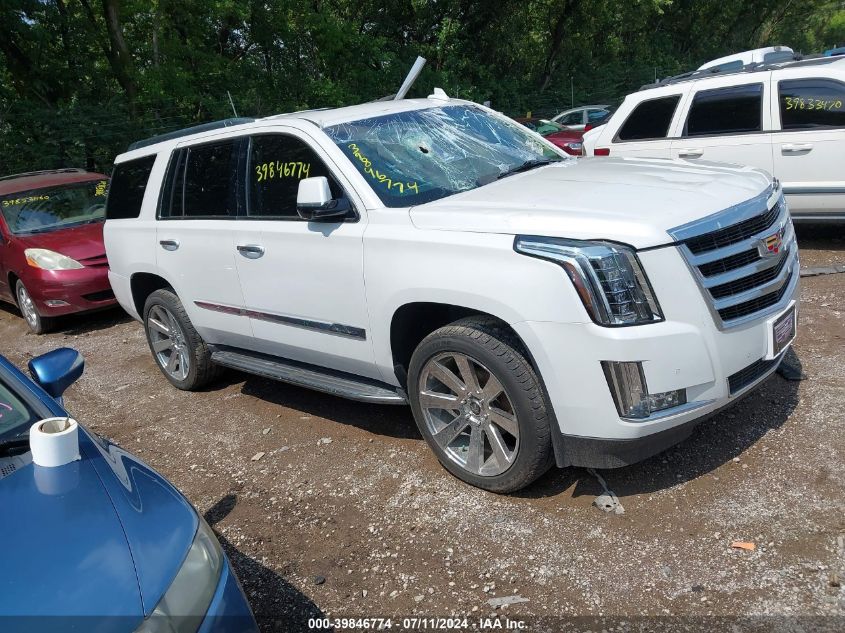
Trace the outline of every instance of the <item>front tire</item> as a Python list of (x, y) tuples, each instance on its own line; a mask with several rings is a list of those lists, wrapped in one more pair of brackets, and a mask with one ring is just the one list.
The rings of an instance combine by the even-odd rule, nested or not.
[(53, 319), (46, 317), (40, 315), (34, 302), (22, 281), (18, 280), (16, 286), (16, 295), (18, 306), (26, 323), (32, 332), (39, 335), (48, 332), (53, 326)]
[(198, 390), (207, 384), (218, 375), (219, 369), (212, 363), (210, 350), (192, 324), (178, 296), (169, 289), (162, 289), (154, 292), (149, 296), (145, 304), (143, 321), (148, 343), (157, 365), (169, 382), (181, 390)]
[(438, 329), (423, 340), (413, 354), (409, 368), (408, 387), (413, 414), (421, 433), (444, 467), (459, 479), (477, 487), (497, 493), (509, 493), (527, 486), (547, 471), (553, 460), (548, 407), (540, 381), (513, 334), (494, 319), (487, 317), (469, 317)]

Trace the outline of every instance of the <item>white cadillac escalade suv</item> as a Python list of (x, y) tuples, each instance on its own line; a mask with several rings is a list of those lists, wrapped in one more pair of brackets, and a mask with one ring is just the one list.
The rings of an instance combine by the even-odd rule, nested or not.
[(290, 114), (255, 120), (230, 120), (139, 142), (117, 158), (108, 198), (105, 237), (113, 289), (121, 305), (145, 326), (150, 349), (164, 376), (179, 389), (199, 389), (225, 366), (369, 403), (410, 404), (421, 433), (446, 469), (470, 484), (501, 493), (527, 486), (552, 464), (611, 468), (639, 461), (685, 438), (699, 421), (743, 395), (774, 371), (794, 337), (799, 278), (797, 245), (779, 184), (757, 169), (650, 159), (571, 159), (529, 130), (480, 105), (447, 98), (439, 91), (431, 97)]

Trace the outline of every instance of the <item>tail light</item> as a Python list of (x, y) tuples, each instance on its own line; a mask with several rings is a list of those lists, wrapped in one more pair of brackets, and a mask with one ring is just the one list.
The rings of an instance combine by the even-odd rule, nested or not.
[(610, 149), (608, 148), (595, 148), (594, 153), (595, 156), (609, 156), (610, 154)]

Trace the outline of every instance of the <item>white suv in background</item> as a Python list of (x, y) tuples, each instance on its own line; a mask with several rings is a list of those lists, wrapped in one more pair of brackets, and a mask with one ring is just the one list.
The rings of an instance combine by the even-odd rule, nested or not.
[(736, 400), (774, 371), (794, 337), (799, 278), (797, 246), (782, 192), (766, 173), (754, 169), (641, 160), (574, 160), (521, 125), (486, 108), (439, 94), (430, 97), (219, 123), (141, 142), (117, 158), (108, 199), (105, 238), (112, 286), (119, 303), (145, 327), (150, 349), (164, 376), (179, 389), (200, 389), (224, 366), (375, 404), (410, 404), (421, 433), (446, 468), (462, 480), (497, 493), (517, 490), (534, 480), (552, 464), (616, 468), (646, 458), (685, 438), (700, 420)]
[(583, 143), (585, 155), (674, 158), (728, 162), (762, 168), (781, 181), (792, 215), (796, 221), (845, 221), (845, 58), (840, 56), (747, 67), (740, 70), (719, 72), (700, 71), (668, 79), (630, 95), (605, 125), (585, 134)]

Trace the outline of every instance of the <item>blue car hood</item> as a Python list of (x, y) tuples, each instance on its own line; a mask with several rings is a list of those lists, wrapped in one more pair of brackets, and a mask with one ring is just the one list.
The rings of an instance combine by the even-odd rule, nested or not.
[(181, 567), (195, 536), (199, 521), (193, 506), (164, 478), (132, 454), (102, 438), (82, 432), (80, 436), (80, 449), (89, 456), (120, 519), (136, 570), (144, 615), (149, 615), (167, 590)]
[(80, 616), (115, 617), (102, 620), (85, 620), (85, 628), (94, 631), (133, 630), (143, 617), (141, 597), (134, 565), (119, 518), (89, 456), (83, 454), (81, 460), (56, 468), (44, 468), (31, 463), (0, 479), (0, 504), (2, 511), (0, 522), (0, 540), (2, 547), (3, 572), (0, 576), (0, 613), (4, 616), (60, 616), (52, 624), (70, 623)]
[(68, 616), (97, 616), (97, 620), (84, 620), (85, 631), (133, 631), (155, 607), (177, 573), (196, 533), (198, 518), (192, 506), (171, 484), (141, 461), (115, 445), (79, 429), (81, 460), (60, 467), (44, 468), (30, 463), (0, 480), (0, 539), (4, 572), (0, 577), (0, 615), (60, 615), (59, 621), (71, 628), (82, 622)]

